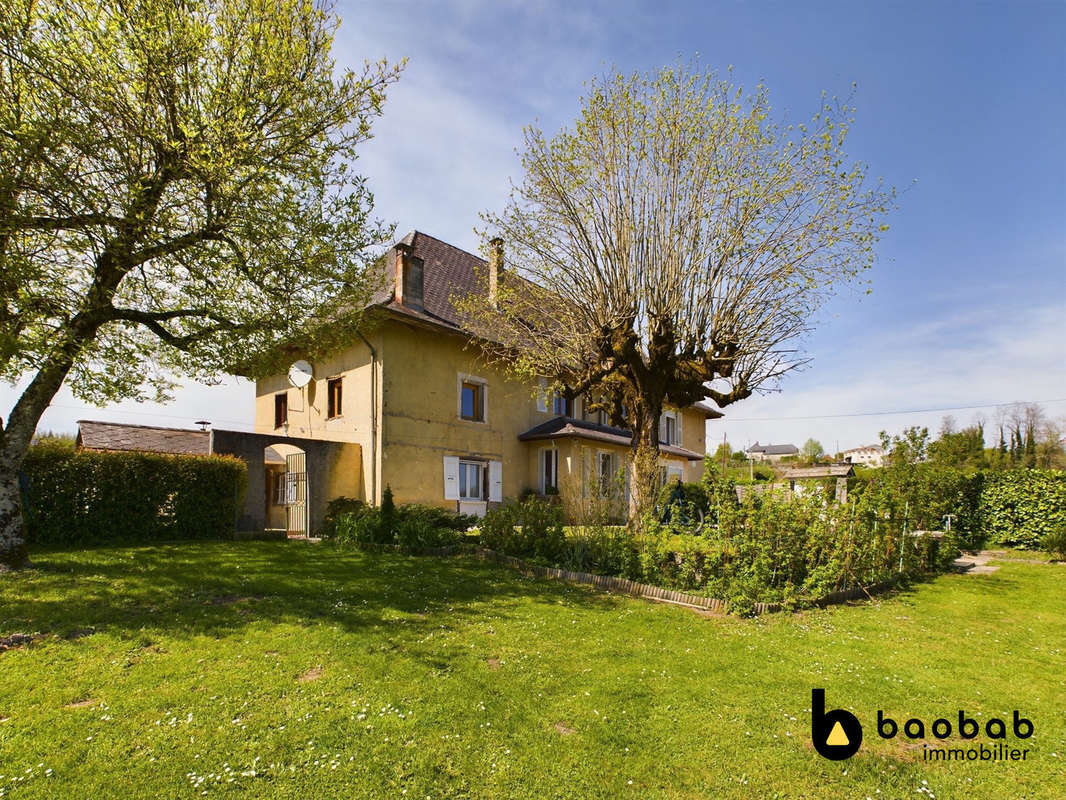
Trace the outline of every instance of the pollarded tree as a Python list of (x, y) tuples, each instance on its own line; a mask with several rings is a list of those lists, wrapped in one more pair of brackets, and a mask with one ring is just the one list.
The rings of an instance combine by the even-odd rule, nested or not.
[(665, 402), (683, 407), (708, 397), (722, 408), (768, 386), (805, 360), (796, 347), (814, 312), (840, 283), (854, 278), (871, 265), (882, 216), (893, 203), (893, 192), (867, 185), (864, 165), (849, 162), (844, 153), (852, 109), (827, 101), (809, 123), (783, 126), (771, 120), (767, 91), (760, 85), (750, 97), (728, 81), (692, 69), (669, 67), (654, 75), (613, 74), (591, 83), (575, 126), (548, 138), (536, 126), (525, 129), (524, 175), (503, 212), (486, 214), (491, 233), (506, 241), (510, 271), (486, 293), (488, 302), (467, 302), (467, 311), (490, 353), (526, 376), (545, 376), (571, 394), (584, 394), (609, 413), (613, 424), (632, 429), (631, 516), (638, 521), (653, 501), (658, 447), (658, 419)]
[(350, 332), (372, 287), (369, 248), (390, 238), (392, 229), (371, 217), (372, 199), (363, 180), (350, 170), (357, 145), (366, 140), (399, 68), (369, 61), (358, 71), (335, 71), (330, 51), (338, 19), (329, 7), (307, 0), (3, 0), (0, 4), (0, 378), (29, 380), (0, 430), (0, 570), (26, 561), (17, 474), (39, 419), (65, 379), (79, 397), (93, 401), (166, 394), (174, 376), (204, 378), (231, 371), (252, 375), (266, 373), (281, 342), (328, 349)]

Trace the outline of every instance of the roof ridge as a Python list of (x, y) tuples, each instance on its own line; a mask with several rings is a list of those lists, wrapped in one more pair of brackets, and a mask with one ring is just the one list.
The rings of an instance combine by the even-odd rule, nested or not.
[(132, 423), (128, 423), (94, 420), (77, 420), (77, 425), (88, 424), (103, 425), (115, 427), (135, 428), (160, 431), (158, 430), (186, 433), (210, 433), (206, 430), (147, 425)]
[(416, 247), (416, 238), (421, 237), (432, 240), (434, 242), (457, 252), (475, 259), (484, 263), (488, 263), (485, 259), (464, 249), (423, 231), (416, 229), (412, 229), (400, 242)]

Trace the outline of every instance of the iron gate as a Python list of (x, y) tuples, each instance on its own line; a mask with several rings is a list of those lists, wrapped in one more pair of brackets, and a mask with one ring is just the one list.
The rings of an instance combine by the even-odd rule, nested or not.
[(288, 535), (293, 536), (306, 536), (308, 532), (308, 514), (307, 491), (306, 456), (304, 452), (286, 455), (285, 495), (286, 523)]

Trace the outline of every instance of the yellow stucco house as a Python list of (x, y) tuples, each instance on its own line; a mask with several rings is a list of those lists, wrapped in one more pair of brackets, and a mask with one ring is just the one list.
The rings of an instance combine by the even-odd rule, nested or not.
[[(303, 388), (294, 387), (285, 374), (259, 380), (256, 389), (256, 430), (276, 436), (350, 443), (349, 455), (335, 463), (328, 487), (306, 487), (305, 492), (343, 492), (376, 505), (388, 484), (397, 503), (416, 502), (477, 514), (526, 490), (582, 498), (624, 473), (629, 450), (629, 432), (610, 427), (598, 413), (586, 413), (581, 400), (548, 395), (544, 385), (521, 384), (485, 361), (463, 328), (451, 298), (478, 289), (479, 280), (502, 268), (502, 253), (487, 261), (416, 230), (400, 240), (385, 256), (390, 285), (375, 298), (373, 313), (378, 322), (346, 349), (312, 365), (313, 377)], [(706, 420), (721, 414), (699, 405), (665, 410), (660, 427), (662, 476), (697, 481), (702, 471)], [(296, 495), (285, 491), (283, 467), (267, 464), (267, 520), (279, 520), (278, 507)]]

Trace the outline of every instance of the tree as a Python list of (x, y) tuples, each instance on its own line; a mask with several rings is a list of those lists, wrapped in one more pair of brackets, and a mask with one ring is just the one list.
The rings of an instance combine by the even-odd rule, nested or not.
[(892, 192), (866, 186), (864, 165), (848, 163), (843, 148), (852, 120), (849, 106), (826, 100), (810, 123), (783, 126), (771, 121), (767, 90), (760, 85), (749, 97), (728, 81), (689, 67), (672, 67), (653, 75), (611, 74), (590, 84), (575, 126), (548, 138), (536, 126), (525, 129), (523, 175), (502, 212), (485, 214), (489, 231), (507, 242), (509, 269), (464, 307), (490, 355), (525, 377), (546, 377), (567, 394), (596, 398), (588, 406), (606, 411), (614, 425), (632, 430), (631, 517), (639, 520), (654, 500), (659, 418), (665, 402), (684, 407), (709, 397), (722, 408), (772, 386), (775, 380), (805, 361), (796, 342), (808, 329), (812, 313), (839, 283), (854, 278), (870, 265), (882, 215), (892, 203)]
[(813, 464), (824, 455), (824, 447), (816, 440), (809, 438), (802, 447), (801, 451), (804, 459), (811, 464)]
[(165, 397), (176, 377), (209, 378), (225, 371), (257, 376), (276, 368), (286, 348), (313, 351), (333, 347), (358, 324), (362, 302), (373, 290), (370, 247), (388, 240), (392, 229), (371, 217), (372, 195), (350, 166), (400, 69), (383, 61), (336, 73), (329, 49), (338, 20), (329, 7), (302, 0), (83, 0), (4, 0), (0, 23), (0, 377), (13, 381), (26, 375), (30, 379), (0, 430), (0, 569), (26, 563), (17, 475), (39, 419), (65, 379), (78, 397), (95, 402), (146, 396)]
[(928, 456), (929, 440), (929, 433), (926, 427), (911, 426), (904, 429), (901, 434), (890, 436), (884, 431), (880, 431), (880, 440), (886, 463), (891, 466), (912, 466), (926, 461)]
[(945, 417), (938, 438), (928, 444), (928, 456), (930, 461), (937, 465), (968, 470), (982, 469), (988, 465), (985, 449), (983, 424), (980, 422), (959, 430), (951, 417)]

